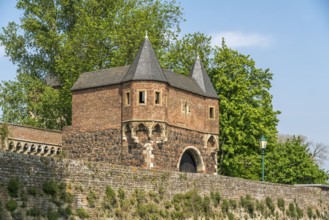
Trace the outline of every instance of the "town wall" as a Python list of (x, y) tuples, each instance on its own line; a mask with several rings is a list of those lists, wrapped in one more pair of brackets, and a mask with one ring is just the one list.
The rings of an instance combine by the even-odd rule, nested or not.
[[(329, 207), (329, 191), (324, 191), (319, 188), (303, 187), (297, 187), (290, 185), (286, 185), (267, 183), (217, 175), (180, 173), (171, 171), (149, 170), (133, 167), (116, 165), (102, 162), (95, 162), (76, 160), (60, 159), (17, 154), (9, 152), (0, 152), (0, 186), (6, 186), (13, 178), (18, 178), (23, 188), (33, 187), (42, 188), (45, 181), (52, 179), (58, 182), (63, 182), (70, 187), (70, 191), (74, 196), (73, 208), (81, 207), (88, 209), (87, 196), (88, 192), (93, 191), (101, 203), (106, 187), (110, 186), (115, 189), (123, 188), (129, 195), (136, 189), (147, 191), (158, 191), (161, 186), (161, 189), (169, 198), (176, 194), (185, 192), (195, 190), (202, 195), (208, 195), (212, 192), (220, 192), (222, 199), (232, 199), (239, 200), (241, 196), (249, 195), (259, 200), (263, 200), (267, 197), (271, 197), (274, 202), (279, 198), (285, 199), (286, 203), (296, 203), (304, 212), (309, 207), (314, 208), (318, 208), (322, 206)], [(8, 194), (4, 192), (0, 192), (0, 201), (8, 201)], [(33, 207), (38, 200), (34, 199), (26, 204), (27, 208)], [(44, 209), (48, 208), (44, 205)]]

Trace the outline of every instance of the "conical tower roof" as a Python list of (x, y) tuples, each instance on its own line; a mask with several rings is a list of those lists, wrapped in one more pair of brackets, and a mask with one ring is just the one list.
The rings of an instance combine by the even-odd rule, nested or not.
[(218, 98), (218, 96), (211, 82), (209, 77), (206, 72), (199, 56), (198, 55), (191, 71), (190, 75), (195, 81), (199, 86), (206, 96), (217, 98)]
[(148, 35), (146, 35), (145, 39), (136, 57), (135, 58), (133, 63), (124, 77), (122, 81), (123, 82), (139, 80), (145, 80), (158, 81), (167, 82), (167, 80), (161, 68), (157, 58), (149, 40), (147, 36)]

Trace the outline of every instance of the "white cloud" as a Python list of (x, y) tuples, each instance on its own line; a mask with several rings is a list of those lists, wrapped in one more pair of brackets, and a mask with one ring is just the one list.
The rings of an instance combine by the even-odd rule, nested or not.
[(219, 33), (211, 34), (212, 38), (212, 44), (215, 45), (220, 46), (222, 42), (222, 39), (224, 36), (225, 42), (228, 46), (229, 47), (233, 48), (260, 47), (264, 48), (270, 46), (272, 42), (272, 37), (255, 33), (251, 33), (231, 32), (221, 32), (223, 33)]

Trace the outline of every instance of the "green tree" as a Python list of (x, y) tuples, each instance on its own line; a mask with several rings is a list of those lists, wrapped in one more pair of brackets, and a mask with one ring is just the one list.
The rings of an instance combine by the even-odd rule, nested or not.
[[(17, 6), (23, 13), (19, 24), (12, 22), (6, 27), (0, 35), (0, 43), (5, 46), (6, 55), (18, 66), (18, 80), (1, 84), (0, 93), (7, 93), (6, 97), (0, 97), (4, 121), (51, 128), (58, 128), (71, 123), (71, 98), (70, 89), (77, 78), (83, 72), (124, 65), (131, 63), (147, 30), (154, 47), (161, 57), (170, 42), (176, 38), (179, 31), (179, 23), (181, 19), (181, 8), (173, 1), (166, 2), (154, 0), (86, 0), (82, 1), (66, 0), (37, 0), (33, 1), (19, 0)], [(62, 85), (59, 91), (55, 92), (48, 89), (48, 96), (60, 111), (59, 114), (48, 115), (48, 104), (40, 104), (35, 106), (36, 101), (42, 101), (44, 86), (40, 90), (30, 87), (43, 81), (48, 74), (57, 77)], [(27, 91), (35, 91), (34, 97), (29, 96), (27, 92), (14, 89), (23, 84)], [(13, 105), (21, 108), (13, 108), (9, 110)], [(52, 121), (46, 123), (47, 119)]]
[(268, 181), (277, 183), (296, 184), (302, 184), (325, 183), (328, 178), (329, 180), (329, 173), (324, 171), (325, 170), (320, 169), (318, 165), (314, 159), (312, 153), (310, 149), (309, 143), (305, 143), (303, 137), (293, 137), (289, 139), (282, 143), (278, 143), (273, 150), (266, 155), (266, 177)]
[(165, 68), (184, 75), (188, 75), (189, 74), (197, 55), (199, 55), (205, 67), (208, 68), (210, 63), (210, 56), (212, 52), (211, 41), (211, 37), (205, 35), (205, 34), (198, 32), (191, 34), (187, 34), (181, 38), (171, 43), (167, 51), (164, 56), (162, 56), (160, 61), (163, 67)]
[(260, 151), (258, 140), (263, 133), (268, 140), (268, 149), (271, 149), (276, 141), (277, 133), (276, 126), (278, 122), (277, 116), (279, 112), (273, 110), (272, 99), (270, 92), (272, 76), (268, 69), (264, 70), (255, 67), (255, 63), (250, 57), (241, 54), (227, 47), (223, 39), (222, 46), (215, 49), (212, 66), (210, 73), (213, 84), (220, 98), (220, 148), (221, 152), (219, 155), (219, 173), (225, 175), (241, 177), (251, 179), (260, 179), (261, 169)]

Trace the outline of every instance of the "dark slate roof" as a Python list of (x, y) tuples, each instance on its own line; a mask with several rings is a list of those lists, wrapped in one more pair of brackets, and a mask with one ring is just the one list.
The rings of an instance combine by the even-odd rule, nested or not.
[(138, 80), (139, 81), (148, 81), (146, 80), (164, 82), (176, 88), (191, 92), (199, 95), (219, 99), (212, 85), (208, 76), (205, 71), (199, 58), (198, 57), (189, 76), (177, 74), (167, 70), (162, 70), (150, 43), (148, 38), (146, 37), (132, 65), (107, 69), (92, 72), (82, 73), (75, 83), (71, 90), (78, 90), (118, 84), (125, 82)]
[(190, 75), (196, 82), (205, 94), (210, 97), (218, 98), (218, 97), (211, 82), (209, 77), (206, 72), (200, 59), (198, 55), (197, 58), (194, 64), (191, 72)]
[(145, 39), (133, 63), (124, 77), (122, 81), (123, 82), (125, 82), (135, 80), (147, 80), (158, 81), (167, 82), (167, 80), (161, 68), (157, 58), (149, 40), (146, 36)]
[[(204, 92), (201, 89), (195, 81), (190, 77), (180, 74), (175, 73), (171, 71), (165, 70), (165, 74), (168, 81), (171, 86), (177, 88), (187, 91), (203, 96), (205, 96)], [(217, 96), (216, 98), (218, 98)]]
[(127, 72), (130, 66), (121, 66), (123, 67), (118, 67), (106, 69), (101, 70), (92, 72), (87, 72), (80, 75), (80, 76), (73, 86), (71, 90), (78, 90), (90, 88), (112, 85), (121, 83), (121, 82), (123, 78)]

